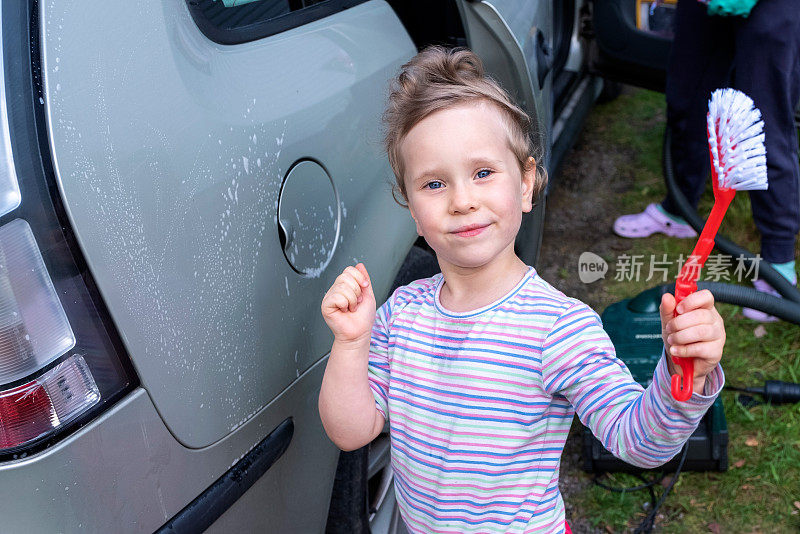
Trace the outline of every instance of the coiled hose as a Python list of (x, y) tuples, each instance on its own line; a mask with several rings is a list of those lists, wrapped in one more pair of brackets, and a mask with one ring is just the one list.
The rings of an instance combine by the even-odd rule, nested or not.
[[(712, 293), (716, 302), (723, 302), (759, 310), (789, 322), (800, 324), (800, 304), (765, 293), (761, 292), (749, 287), (717, 282), (709, 282), (697, 281), (698, 290), (707, 289)], [(662, 293), (667, 292), (674, 294), (675, 283), (660, 285)]]

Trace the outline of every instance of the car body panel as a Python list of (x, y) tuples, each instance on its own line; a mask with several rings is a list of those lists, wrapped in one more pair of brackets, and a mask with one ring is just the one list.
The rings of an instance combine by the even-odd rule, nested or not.
[(324, 435), (317, 409), (319, 388), (327, 359), (323, 359), (308, 370), (288, 389), (231, 435), (212, 446), (201, 449), (187, 449), (172, 436), (145, 390), (140, 388), (92, 423), (45, 452), (18, 461), (0, 465), (0, 479), (5, 492), (13, 487), (14, 495), (4, 495), (0, 502), (3, 532), (153, 532), (200, 494), (286, 418), (293, 417), (294, 434), (287, 450), (247, 494), (256, 493), (266, 499), (257, 506), (261, 520), (268, 518), (274, 532), (303, 534), (323, 531), (339, 451)]
[[(580, 0), (575, 1), (567, 59), (561, 69), (575, 72), (574, 81), (563, 96), (567, 103), (556, 118), (554, 107), (553, 80), (557, 74), (540, 63), (548, 53), (552, 57), (555, 45), (554, 38), (553, 5), (550, 1), (500, 0), (485, 0), (481, 2), (456, 0), (464, 18), (468, 44), (482, 57), (488, 72), (513, 93), (539, 127), (534, 133), (535, 140), (545, 148), (544, 164), (550, 175), (549, 189), (567, 151), (581, 127), (602, 86), (601, 80), (588, 74), (582, 67), (585, 57), (585, 47), (579, 38), (580, 15), (584, 2)], [(544, 200), (532, 213), (524, 218), (522, 232), (528, 251), (520, 256), (531, 264), (538, 256), (539, 244), (529, 244), (532, 240), (541, 238), (541, 226), (544, 220)], [(542, 68), (547, 74), (542, 78), (539, 73)]]
[[(377, 91), (416, 50), (388, 4), (374, 0), (269, 38), (233, 46), (217, 45), (200, 33), (182, 1), (95, 0), (80, 5), (42, 2), (42, 61), (52, 157), (64, 205), (89, 266), (144, 386), (173, 435), (187, 447), (205, 447), (223, 438), (258, 412), (328, 351), (332, 339), (318, 309), (321, 297), (344, 266), (362, 260), (371, 268), (377, 292), (387, 289), (406, 252), (416, 236), (411, 218), (388, 195), (390, 171), (381, 147), (379, 121), (386, 94)], [(328, 171), (340, 209), (310, 210), (309, 224), (327, 228), (339, 221), (337, 251), (320, 250), (318, 270), (304, 276), (292, 269), (282, 252), (277, 223), (277, 209), (283, 178), (294, 162), (311, 157)], [(376, 221), (359, 229), (357, 221)]]

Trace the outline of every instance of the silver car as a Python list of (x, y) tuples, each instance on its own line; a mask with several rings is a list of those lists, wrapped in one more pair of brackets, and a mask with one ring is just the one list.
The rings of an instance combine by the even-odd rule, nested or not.
[[(583, 0), (410, 2), (374, 0), (153, 0), (3, 1), (1, 13), (0, 154), (0, 532), (324, 532), (401, 532), (394, 499), (387, 436), (357, 452), (341, 453), (325, 436), (317, 411), (317, 395), (332, 338), (318, 310), (321, 297), (345, 266), (361, 260), (367, 265), (380, 303), (396, 285), (434, 273), (436, 265), (406, 211), (395, 204), (389, 192), (391, 173), (381, 146), (381, 116), (390, 77), (422, 47), (431, 42), (470, 46), (539, 123), (549, 171), (554, 174), (603, 85), (587, 68), (592, 6)], [(544, 201), (524, 221), (517, 251), (526, 262), (535, 264), (541, 237)], [(606, 2), (619, 8), (623, 26), (635, 1)]]

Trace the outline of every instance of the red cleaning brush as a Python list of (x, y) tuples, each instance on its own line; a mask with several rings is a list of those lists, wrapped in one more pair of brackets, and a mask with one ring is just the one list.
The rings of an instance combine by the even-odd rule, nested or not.
[[(748, 96), (737, 90), (727, 88), (714, 91), (709, 102), (709, 111), (707, 117), (707, 126), (714, 198), (714, 205), (692, 254), (682, 268), (675, 284), (676, 305), (689, 295), (697, 290), (696, 282), (703, 266), (714, 246), (715, 237), (725, 214), (737, 190), (764, 190), (768, 188), (767, 179), (766, 154), (761, 114)], [(693, 392), (694, 358), (673, 357), (674, 362), (680, 366), (683, 372), (682, 385), (680, 376), (674, 374), (671, 379), (671, 391), (674, 398), (679, 401), (689, 400)]]

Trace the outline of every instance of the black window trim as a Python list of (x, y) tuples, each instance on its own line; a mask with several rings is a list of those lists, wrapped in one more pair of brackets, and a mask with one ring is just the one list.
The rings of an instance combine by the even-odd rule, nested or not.
[(257, 40), (277, 34), (334, 14), (367, 1), (368, 0), (328, 0), (266, 20), (237, 28), (229, 29), (223, 29), (216, 26), (205, 16), (196, 0), (186, 0), (187, 6), (192, 17), (198, 27), (205, 36), (214, 42), (225, 45), (240, 44)]

